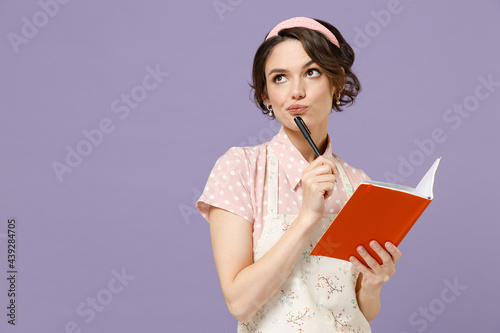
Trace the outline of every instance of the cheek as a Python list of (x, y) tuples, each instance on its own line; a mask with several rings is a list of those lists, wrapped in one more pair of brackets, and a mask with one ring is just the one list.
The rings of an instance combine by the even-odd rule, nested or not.
[(328, 80), (324, 81), (326, 82), (323, 82), (321, 90), (322, 90), (323, 94), (328, 95), (332, 97), (333, 97), (333, 93), (335, 89), (335, 88), (331, 86)]
[(271, 104), (273, 104), (277, 106), (281, 105), (281, 104), (283, 100), (284, 93), (284, 89), (280, 89), (276, 87), (269, 87), (268, 90), (268, 96), (271, 101)]
[(332, 102), (333, 97), (331, 88), (328, 86), (322, 86), (315, 90), (315, 99), (322, 104), (331, 104)]

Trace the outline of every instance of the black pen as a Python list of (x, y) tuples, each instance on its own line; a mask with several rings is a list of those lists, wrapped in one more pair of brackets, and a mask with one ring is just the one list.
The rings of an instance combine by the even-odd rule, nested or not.
[(311, 133), (304, 122), (300, 116), (294, 118), (294, 120), (297, 125), (304, 136), (311, 146), (313, 150), (317, 156), (318, 157), (321, 155), (317, 147), (313, 141), (310, 135)]
[[(321, 155), (317, 147), (312, 139), (310, 135), (311, 133), (310, 131), (303, 120), (300, 116), (294, 118), (294, 120), (297, 125), (304, 136), (311, 146), (313, 150), (317, 156), (318, 157)], [(337, 183), (337, 181), (335, 178), (335, 183)]]

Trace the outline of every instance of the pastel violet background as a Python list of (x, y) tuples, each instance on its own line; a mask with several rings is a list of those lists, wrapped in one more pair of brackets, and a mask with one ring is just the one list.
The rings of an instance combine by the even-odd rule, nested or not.
[[(372, 324), (373, 332), (500, 332), (498, 313), (500, 260), (498, 204), (499, 168), (500, 42), (500, 2), (496, 0), (466, 1), (283, 1), (244, 0), (166, 1), (28, 1), (0, 1), (0, 254), (0, 332), (236, 332), (236, 321), (226, 309), (213, 260), (208, 225), (193, 207), (217, 158), (233, 146), (257, 144), (269, 140), (279, 128), (260, 114), (249, 98), (250, 67), (256, 50), (269, 30), (278, 22), (297, 15), (319, 18), (333, 23), (357, 51), (355, 70), (364, 87), (355, 104), (342, 114), (332, 114), (329, 129), (335, 153), (376, 180), (393, 180), (413, 187), (437, 157), (444, 156), (435, 183), (435, 199), (401, 244), (402, 258), (391, 281), (383, 287), (382, 310)], [(17, 219), (17, 325), (7, 325), (7, 219), (13, 217)]]

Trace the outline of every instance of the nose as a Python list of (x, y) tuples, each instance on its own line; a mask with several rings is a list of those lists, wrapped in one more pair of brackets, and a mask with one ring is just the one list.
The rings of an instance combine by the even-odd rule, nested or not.
[(295, 82), (292, 84), (291, 93), (291, 98), (295, 100), (303, 99), (306, 95), (305, 89), (305, 85), (302, 79), (300, 78), (293, 81)]

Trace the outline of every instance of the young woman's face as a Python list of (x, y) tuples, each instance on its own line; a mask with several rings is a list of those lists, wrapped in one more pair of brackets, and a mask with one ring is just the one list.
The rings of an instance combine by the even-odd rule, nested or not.
[(299, 115), (311, 130), (327, 130), (328, 118), (332, 108), (332, 99), (335, 92), (322, 68), (310, 59), (299, 40), (289, 39), (275, 46), (268, 57), (265, 67), (266, 82), (268, 98), (263, 97), (264, 102), (272, 107), (276, 119), (286, 128), (299, 131), (293, 119)]

